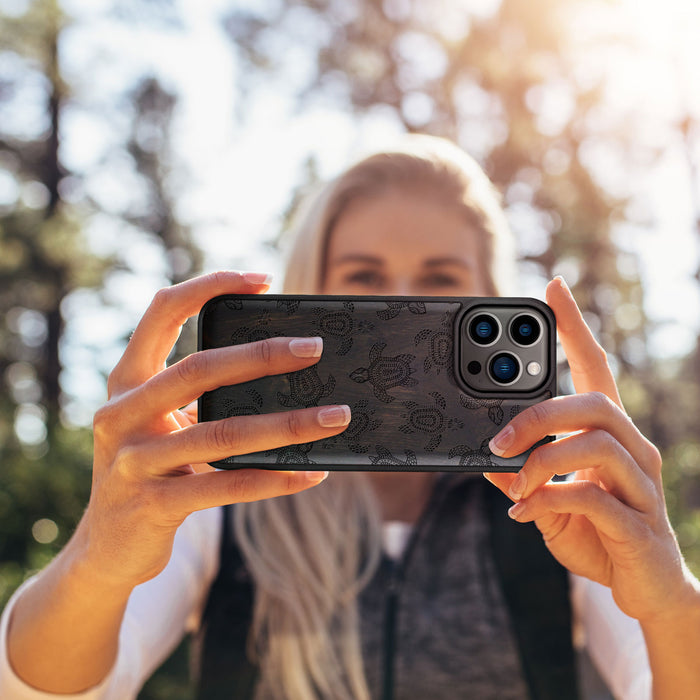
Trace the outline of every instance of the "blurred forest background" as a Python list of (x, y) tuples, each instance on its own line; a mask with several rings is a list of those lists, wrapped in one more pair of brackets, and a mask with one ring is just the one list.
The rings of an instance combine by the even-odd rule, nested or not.
[[(318, 129), (295, 168), (285, 201), (270, 203), (259, 249), (250, 250), (244, 220), (213, 236), (210, 210), (192, 205), (192, 193), (203, 186), (188, 167), (176, 125), (184, 97), (176, 81), (150, 70), (122, 69), (118, 54), (90, 56), (84, 45), (92, 23), (117, 27), (125, 62), (154, 33), (176, 43), (188, 33), (188, 14), (176, 0), (70, 1), (0, 0), (0, 607), (25, 577), (44, 565), (67, 540), (88, 499), (91, 467), (90, 415), (105, 395), (105, 378), (121, 352), (137, 316), (157, 287), (226, 263), (260, 269), (255, 250), (275, 261), (281, 232), (302, 193), (336, 165), (323, 164), (323, 153), (340, 149), (344, 165), (365, 143), (347, 133), (419, 131), (450, 137), (478, 158), (500, 190), (520, 245), (523, 291), (541, 296), (544, 278), (563, 273), (614, 363), (627, 411), (664, 454), (668, 505), (684, 553), (695, 573), (700, 574), (700, 357), (697, 322), (686, 318), (698, 309), (700, 209), (700, 107), (697, 82), (679, 36), (664, 51), (645, 34), (631, 32), (625, 14), (634, 3), (594, 0), (281, 0), (213, 2), (211, 8), (233, 69), (189, 57), (206, 90), (232, 95), (234, 130), (248, 158), (228, 165), (242, 177), (254, 171), (269, 175), (289, 165), (254, 143), (255, 114), (279, 105), (269, 94), (284, 88), (294, 120), (309, 114), (335, 114), (326, 132)], [(189, 698), (184, 645), (141, 694), (141, 698)], [(677, 14), (652, 20), (653, 31), (700, 30), (691, 3), (669, 2), (660, 11)], [(241, 210), (248, 195), (231, 186), (216, 197), (222, 209)], [(195, 348), (191, 331), (181, 338), (180, 355)], [(664, 270), (675, 257), (689, 273)], [(158, 261), (143, 280), (143, 257)], [(676, 163), (677, 181), (665, 176), (667, 163)], [(673, 277), (665, 288), (657, 274), (666, 271)], [(611, 70), (616, 61), (629, 67), (628, 73)], [(683, 207), (670, 196), (684, 191)], [(227, 240), (226, 255), (216, 246)]]

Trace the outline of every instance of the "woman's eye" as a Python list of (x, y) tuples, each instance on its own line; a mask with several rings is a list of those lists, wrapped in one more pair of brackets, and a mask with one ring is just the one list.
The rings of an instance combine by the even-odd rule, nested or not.
[(347, 275), (345, 279), (346, 283), (354, 284), (362, 286), (379, 288), (384, 282), (384, 277), (380, 273), (373, 270), (358, 270)]
[(421, 285), (426, 288), (445, 288), (456, 287), (460, 285), (460, 281), (453, 275), (441, 273), (435, 273), (422, 278)]

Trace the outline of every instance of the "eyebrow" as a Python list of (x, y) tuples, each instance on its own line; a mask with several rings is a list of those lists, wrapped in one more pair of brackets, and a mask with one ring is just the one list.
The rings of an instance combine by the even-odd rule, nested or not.
[(425, 261), (425, 267), (439, 267), (447, 265), (453, 265), (470, 270), (474, 268), (474, 264), (472, 260), (466, 260), (461, 258), (451, 257), (444, 257), (440, 258), (433, 258)]
[(381, 265), (384, 261), (380, 258), (364, 254), (347, 254), (333, 261), (334, 264), (357, 263), (364, 263), (376, 265)]
[[(471, 271), (474, 267), (473, 261), (454, 257), (443, 257), (426, 259), (424, 266), (430, 268), (440, 267), (448, 265), (454, 265)], [(352, 253), (343, 256), (332, 262), (336, 265), (358, 263), (380, 266), (384, 263), (383, 259), (378, 257), (359, 253)]]

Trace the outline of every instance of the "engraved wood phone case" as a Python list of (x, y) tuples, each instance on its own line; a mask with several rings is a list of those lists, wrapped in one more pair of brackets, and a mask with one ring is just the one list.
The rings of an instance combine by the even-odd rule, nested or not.
[[(199, 421), (341, 403), (349, 404), (353, 418), (344, 433), (323, 440), (228, 458), (213, 465), (222, 468), (288, 468), (296, 466), (309, 469), (401, 471), (514, 471), (524, 464), (527, 453), (506, 460), (491, 454), (487, 442), (514, 416), (529, 405), (552, 396), (556, 385), (554, 316), (549, 308), (538, 300), (521, 298), (363, 297), (257, 295), (226, 295), (208, 301), (199, 316), (199, 345), (201, 350), (280, 336), (322, 336), (325, 348), (318, 363), (299, 371), (220, 388), (204, 394), (199, 401)], [(495, 340), (481, 332), (484, 318), (493, 320)]]

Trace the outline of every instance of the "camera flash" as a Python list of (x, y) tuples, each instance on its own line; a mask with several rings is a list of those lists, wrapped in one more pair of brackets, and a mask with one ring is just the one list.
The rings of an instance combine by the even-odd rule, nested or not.
[(528, 363), (526, 370), (529, 375), (534, 376), (541, 374), (542, 369), (541, 365), (537, 362), (532, 362)]

